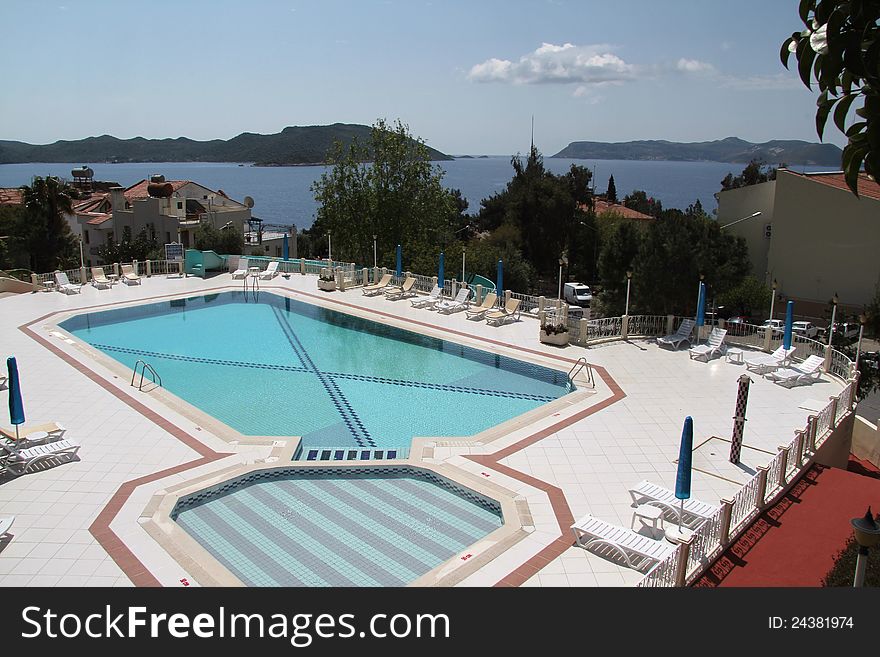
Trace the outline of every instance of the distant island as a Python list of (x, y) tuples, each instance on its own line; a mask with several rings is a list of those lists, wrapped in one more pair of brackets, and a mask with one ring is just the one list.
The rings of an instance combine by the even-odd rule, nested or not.
[(808, 165), (840, 167), (842, 150), (835, 145), (815, 143), (798, 140), (774, 140), (759, 144), (752, 143), (735, 137), (729, 137), (725, 139), (706, 142), (684, 143), (659, 140), (636, 141), (613, 143), (581, 141), (572, 142), (566, 147), (551, 157), (560, 158), (613, 160), (709, 161), (731, 163), (746, 163), (757, 159), (769, 164)]
[[(45, 145), (35, 145), (17, 141), (0, 141), (0, 164), (39, 162), (89, 162), (247, 162), (259, 166), (289, 166), (322, 164), (327, 161), (327, 154), (334, 141), (338, 140), (347, 145), (355, 138), (364, 144), (368, 140), (371, 128), (365, 125), (336, 123), (324, 126), (290, 126), (275, 134), (243, 133), (228, 140), (197, 141), (183, 137), (172, 139), (148, 139), (141, 137), (123, 140), (109, 135), (68, 141), (59, 141)], [(431, 159), (440, 161), (451, 160), (450, 156), (428, 146)]]

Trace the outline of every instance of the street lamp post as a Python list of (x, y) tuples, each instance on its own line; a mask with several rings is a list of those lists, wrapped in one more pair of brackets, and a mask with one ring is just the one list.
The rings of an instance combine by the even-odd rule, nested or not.
[(374, 265), (374, 269), (378, 268), (377, 267), (377, 235), (375, 234), (371, 237), (373, 237), (373, 245)]
[(831, 323), (828, 336), (828, 346), (831, 346), (835, 329), (836, 315), (837, 307), (839, 300), (837, 293), (835, 293), (832, 300), (833, 305)]
[(83, 244), (83, 239), (81, 235), (79, 237), (79, 244), (80, 256), (81, 268), (84, 268)]
[(771, 320), (770, 325), (772, 328), (772, 321), (774, 317), (774, 308), (777, 288), (778, 286), (777, 280), (774, 277), (771, 287), (772, 291), (771, 296), (771, 302), (769, 319)]
[(867, 563), (869, 548), (877, 546), (880, 542), (880, 524), (873, 516), (869, 505), (866, 513), (863, 517), (851, 519), (851, 523), (859, 548), (853, 584), (853, 587), (860, 587), (864, 586), (865, 574)]
[(626, 274), (627, 278), (627, 287), (625, 307), (625, 311), (624, 315), (628, 317), (628, 310), (630, 299), (630, 293), (631, 281), (633, 273), (632, 270), (627, 270)]
[(560, 304), (562, 299), (562, 279), (563, 267), (568, 264), (567, 256), (563, 253), (559, 260), (559, 276), (558, 295), (558, 299)]
[(750, 215), (721, 226), (720, 225), (720, 229), (724, 229), (728, 227), (739, 223), (762, 215), (762, 211), (756, 211)]
[(327, 232), (328, 244), (328, 259), (332, 264), (332, 258), (331, 237), (331, 232), (329, 231)]
[(863, 337), (864, 327), (867, 321), (867, 316), (864, 314), (859, 314), (859, 320), (860, 324), (858, 341), (856, 354), (855, 363), (854, 367), (856, 372), (858, 372), (862, 340)]
[(695, 318), (697, 312), (699, 308), (699, 301), (703, 282), (705, 277), (705, 273), (700, 273), (699, 276), (697, 303), (695, 313)]
[(462, 246), (462, 267), (461, 282), (464, 283), (465, 281), (465, 274), (466, 252), (466, 247)]

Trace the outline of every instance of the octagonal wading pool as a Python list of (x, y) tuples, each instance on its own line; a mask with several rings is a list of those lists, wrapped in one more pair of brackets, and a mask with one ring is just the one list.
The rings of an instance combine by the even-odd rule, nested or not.
[(302, 467), (259, 470), (179, 498), (170, 515), (175, 522), (243, 583), (252, 586), (401, 586), (412, 582), (504, 525), (499, 502), (426, 469), (408, 466), (378, 467)]

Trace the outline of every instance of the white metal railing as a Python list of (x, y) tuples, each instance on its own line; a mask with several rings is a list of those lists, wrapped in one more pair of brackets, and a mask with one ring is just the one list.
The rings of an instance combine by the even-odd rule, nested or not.
[(708, 566), (719, 551), (721, 547), (717, 540), (721, 524), (721, 508), (693, 531), (691, 545), (688, 556), (687, 572), (691, 573)]
[(758, 504), (758, 491), (760, 475), (755, 475), (736, 493), (732, 499), (733, 503), (731, 513), (731, 520), (730, 524), (732, 528), (738, 527), (751, 518), (752, 516), (757, 514)]
[(682, 550), (680, 546), (676, 546), (676, 549), (668, 556), (653, 567), (640, 582), (638, 586), (645, 587), (675, 587), (679, 564)]
[(847, 356), (841, 352), (836, 350), (832, 350), (831, 355), (831, 360), (829, 369), (829, 373), (845, 380), (849, 380), (854, 373), (855, 366), (853, 361)]
[(627, 330), (628, 336), (639, 336), (644, 337), (665, 335), (668, 316), (648, 315), (633, 315), (628, 317), (628, 325)]
[(587, 336), (582, 336), (582, 340), (590, 341), (607, 339), (611, 338), (622, 337), (622, 317), (609, 317), (600, 319), (588, 320), (587, 325)]
[(533, 314), (537, 312), (540, 302), (540, 297), (532, 295), (514, 292), (511, 292), (510, 296), (520, 300), (520, 311), (524, 313), (529, 313)]
[[(727, 331), (726, 338), (726, 342), (733, 345), (749, 347), (764, 350), (766, 343), (766, 334), (769, 329), (765, 327), (752, 324), (742, 323), (732, 323), (726, 322), (724, 327)], [(783, 334), (778, 331), (772, 331), (771, 335), (770, 350), (774, 350), (782, 341)]]

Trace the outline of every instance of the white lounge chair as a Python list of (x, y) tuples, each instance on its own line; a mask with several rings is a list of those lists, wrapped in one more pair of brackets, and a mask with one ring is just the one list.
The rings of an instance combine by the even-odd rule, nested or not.
[(99, 289), (104, 289), (112, 287), (112, 286), (115, 281), (110, 280), (106, 275), (102, 267), (91, 267), (91, 272), (92, 278), (91, 282), (93, 286)]
[(824, 364), (824, 359), (816, 355), (811, 355), (804, 362), (784, 368), (780, 368), (766, 374), (767, 378), (785, 387), (792, 387), (796, 385), (807, 384), (811, 384), (820, 379), (822, 373), (821, 369)]
[(473, 308), (467, 308), (466, 313), (468, 319), (482, 319), (485, 317), (486, 313), (493, 309), (497, 300), (497, 294), (493, 292), (489, 292), (485, 297), (480, 305)]
[(654, 566), (674, 551), (676, 546), (664, 540), (656, 540), (622, 527), (616, 526), (588, 514), (571, 526), (577, 545), (586, 549), (596, 548), (599, 554), (613, 552), (620, 556), (630, 568), (640, 570)]
[[(29, 425), (18, 430), (19, 438), (16, 444), (22, 447), (29, 447), (40, 444), (48, 443), (62, 439), (66, 431), (65, 427), (59, 423), (55, 422), (50, 422), (37, 425)], [(0, 427), (0, 439), (5, 438), (11, 441), (15, 440), (16, 433), (14, 429)]]
[(748, 371), (752, 371), (762, 375), (788, 365), (796, 349), (795, 345), (787, 349), (781, 344), (773, 353), (769, 354), (761, 353), (751, 355), (743, 359)]
[(407, 277), (402, 285), (398, 286), (389, 287), (384, 290), (385, 297), (392, 300), (396, 300), (416, 295), (416, 291), (412, 290), (417, 280), (413, 277)]
[(434, 307), (437, 311), (444, 314), (448, 314), (464, 310), (469, 306), (468, 299), (470, 295), (470, 291), (467, 286), (463, 286), (459, 291), (454, 299), (442, 301), (436, 304)]
[(15, 519), (15, 516), (9, 516), (0, 518), (0, 537), (8, 536)]
[(239, 258), (238, 268), (232, 272), (232, 279), (243, 279), (247, 277), (249, 272), (248, 268), (249, 266), (249, 262), (247, 258)]
[(279, 274), (278, 270), (279, 262), (277, 261), (271, 261), (268, 265), (266, 270), (262, 271), (259, 275), (259, 278), (264, 280), (273, 278)]
[(707, 362), (713, 358), (721, 355), (723, 347), (723, 342), (727, 333), (726, 329), (721, 329), (714, 327), (711, 332), (706, 344), (699, 344), (694, 346), (689, 349), (689, 354), (691, 359), (705, 360)]
[(675, 333), (657, 338), (657, 343), (670, 345), (677, 349), (681, 343), (686, 341), (691, 345), (691, 335), (695, 326), (695, 320), (687, 318), (682, 320), (682, 322)]
[[(682, 507), (681, 502), (673, 491), (645, 480), (643, 480), (629, 490), (634, 506), (645, 504), (659, 507), (668, 513), (677, 524)], [(681, 519), (682, 525), (694, 529), (716, 513), (720, 508), (693, 498), (684, 500), (684, 515)]]
[(434, 305), (441, 300), (442, 293), (442, 289), (439, 285), (435, 285), (428, 296), (414, 299), (411, 302), (412, 307), (418, 308), (422, 308)]
[(65, 272), (57, 271), (55, 273), (55, 278), (58, 289), (66, 294), (70, 294), (81, 293), (81, 285), (75, 285), (70, 282)]
[(125, 264), (121, 266), (122, 273), (121, 278), (127, 285), (141, 284), (141, 277), (135, 273), (132, 265), (125, 265)]
[(379, 282), (372, 285), (363, 286), (363, 294), (367, 296), (374, 296), (383, 293), (384, 289), (388, 286), (392, 278), (392, 274), (384, 274)]
[(6, 387), (6, 386), (8, 382), (8, 377), (5, 375), (0, 375), (0, 387)]
[(5, 453), (6, 457), (0, 466), (0, 473), (7, 472), (16, 476), (23, 474), (33, 466), (42, 462), (55, 460), (67, 462), (73, 459), (80, 448), (79, 444), (69, 438), (24, 449), (19, 449), (16, 445), (10, 442), (0, 442), (0, 453)]
[(500, 326), (508, 321), (517, 321), (519, 318), (519, 306), (522, 301), (518, 298), (510, 298), (507, 302), (504, 307), (497, 310), (488, 311), (485, 315), (486, 322), (490, 325)]

